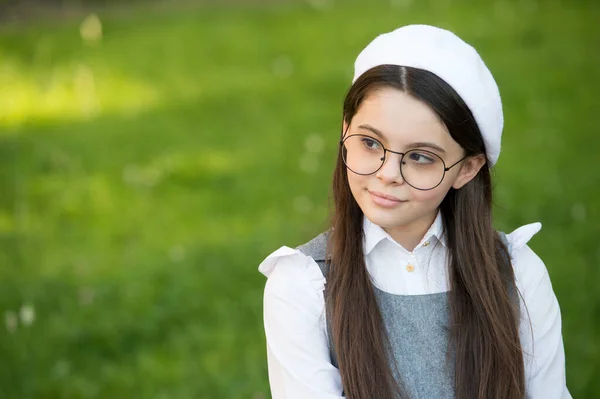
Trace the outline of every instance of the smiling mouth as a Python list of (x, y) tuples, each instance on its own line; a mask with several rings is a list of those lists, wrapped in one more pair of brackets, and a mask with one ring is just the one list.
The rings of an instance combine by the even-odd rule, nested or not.
[(376, 197), (390, 201), (399, 202), (407, 202), (404, 200), (402, 200), (394, 196), (389, 195), (382, 193), (374, 191), (371, 191), (367, 190), (371, 195), (372, 196)]
[(373, 192), (366, 190), (369, 192), (372, 202), (376, 205), (383, 208), (393, 208), (399, 206), (408, 201), (401, 200), (396, 197), (377, 192)]

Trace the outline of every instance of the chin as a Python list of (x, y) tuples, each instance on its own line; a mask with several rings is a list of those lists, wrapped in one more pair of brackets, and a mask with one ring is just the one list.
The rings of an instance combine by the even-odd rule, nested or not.
[(364, 207), (363, 212), (368, 219), (373, 223), (383, 228), (391, 228), (405, 225), (410, 223), (413, 219), (410, 214), (410, 212), (394, 212), (389, 210), (383, 209), (379, 209), (371, 207)]

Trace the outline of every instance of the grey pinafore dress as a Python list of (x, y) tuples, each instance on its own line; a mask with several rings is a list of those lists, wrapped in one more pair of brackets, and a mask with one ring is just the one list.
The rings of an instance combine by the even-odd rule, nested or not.
[[(397, 366), (392, 368), (397, 379), (402, 385), (411, 399), (454, 399), (454, 361), (447, 362), (447, 352), (449, 348), (449, 313), (447, 292), (419, 295), (398, 295), (385, 292), (374, 286), (376, 297), (387, 333), (390, 341), (392, 354)], [(325, 278), (327, 278), (328, 267), (325, 262), (327, 237), (325, 232), (296, 249), (312, 257), (319, 266)], [(336, 354), (330, 339), (330, 349), (332, 364), (337, 367)], [(499, 233), (502, 240), (507, 245), (504, 233)], [(331, 338), (329, 322), (327, 321), (328, 336)]]

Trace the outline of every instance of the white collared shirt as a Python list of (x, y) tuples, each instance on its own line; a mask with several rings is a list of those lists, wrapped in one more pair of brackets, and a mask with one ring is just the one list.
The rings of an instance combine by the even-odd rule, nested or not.
[[(325, 279), (317, 263), (311, 258), (296, 250), (284, 246), (271, 254), (260, 264), (259, 271), (268, 277), (264, 293), (264, 324), (266, 337), (269, 378), (273, 399), (342, 399), (342, 386), (339, 370), (331, 364), (325, 319), (324, 296)], [(514, 269), (517, 287), (522, 295), (521, 308), (522, 319), (519, 328), (524, 355), (527, 399), (571, 399), (566, 386), (564, 349), (562, 339), (560, 310), (544, 262), (525, 244), (542, 228), (539, 222), (521, 227), (507, 235), (509, 251)], [(446, 260), (447, 250), (443, 234), (441, 215), (439, 214), (414, 251), (407, 251), (379, 226), (364, 218), (364, 250), (367, 268), (374, 284), (380, 289), (391, 294), (418, 295), (449, 291)]]

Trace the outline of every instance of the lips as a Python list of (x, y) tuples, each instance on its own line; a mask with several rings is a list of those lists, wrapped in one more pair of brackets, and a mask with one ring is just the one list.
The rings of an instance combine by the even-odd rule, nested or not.
[(394, 208), (408, 201), (401, 200), (397, 197), (378, 192), (373, 192), (369, 191), (370, 196), (373, 203), (378, 206), (384, 208)]
[(371, 195), (384, 199), (392, 201), (401, 202), (406, 202), (394, 196), (390, 195), (389, 195), (375, 191), (369, 191)]

